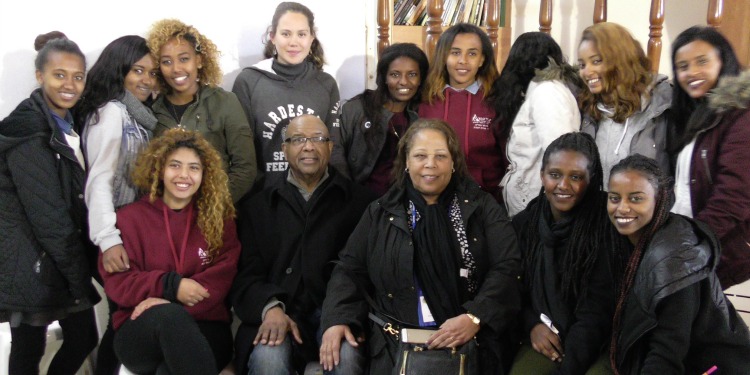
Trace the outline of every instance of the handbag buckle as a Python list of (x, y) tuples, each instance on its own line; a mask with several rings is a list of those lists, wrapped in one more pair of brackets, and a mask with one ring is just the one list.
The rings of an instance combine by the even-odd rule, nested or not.
[(399, 336), (399, 332), (393, 327), (391, 323), (387, 323), (383, 326), (383, 330), (387, 333), (393, 336), (398, 340)]

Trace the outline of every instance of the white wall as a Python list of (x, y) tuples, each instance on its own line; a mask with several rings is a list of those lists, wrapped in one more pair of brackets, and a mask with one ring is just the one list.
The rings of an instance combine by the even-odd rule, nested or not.
[[(105, 45), (119, 36), (130, 34), (144, 35), (153, 22), (162, 18), (177, 18), (194, 25), (216, 43), (223, 54), (221, 62), (225, 76), (223, 86), (229, 89), (241, 68), (257, 62), (262, 54), (261, 38), (271, 19), (277, 1), (267, 0), (230, 1), (226, 0), (133, 3), (119, 2), (117, 11), (105, 11), (103, 4), (84, 0), (72, 0), (62, 3), (50, 0), (23, 1), (5, 0), (0, 7), (0, 118), (4, 118), (36, 86), (33, 64), (33, 41), (36, 35), (53, 30), (61, 30), (79, 44), (86, 55), (90, 67)], [(319, 37), (325, 48), (328, 64), (324, 69), (338, 80), (342, 98), (348, 98), (361, 91), (372, 77), (367, 76), (366, 65), (373, 62), (373, 45), (376, 37), (375, 0), (298, 0), (311, 8), (315, 14)], [(554, 2), (553, 25), (552, 35), (560, 44), (571, 62), (577, 61), (577, 44), (581, 31), (592, 22), (593, 0), (559, 0)], [(707, 0), (681, 0), (666, 2), (661, 71), (667, 74), (670, 70), (669, 55), (670, 39), (689, 26), (705, 23)], [(611, 0), (608, 19), (628, 27), (645, 47), (648, 39), (648, 19), (650, 0)], [(513, 39), (523, 32), (538, 30), (539, 0), (513, 0), (512, 14)], [(110, 10), (115, 3), (107, 3)]]
[[(554, 0), (552, 29), (551, 34), (560, 45), (569, 62), (575, 65), (577, 58), (577, 47), (582, 31), (593, 23), (593, 16), (594, 0)], [(671, 41), (682, 31), (691, 26), (699, 24), (706, 24), (706, 17), (708, 4), (708, 0), (688, 0), (670, 1), (666, 0), (665, 5), (665, 18), (662, 39), (662, 50), (660, 66), (660, 73), (671, 76)], [(651, 0), (609, 0), (607, 20), (625, 26), (641, 44), (645, 51), (647, 47), (649, 30), (649, 20)], [(512, 14), (513, 40), (523, 32), (539, 30), (539, 12), (540, 0), (513, 0)]]
[[(24, 1), (18, 0), (4, 0), (0, 6), (0, 120), (8, 115), (36, 86), (33, 63), (35, 53), (32, 43), (38, 34), (59, 29), (79, 45), (86, 56), (89, 68), (107, 44), (121, 35), (136, 34), (145, 36), (152, 23), (163, 18), (176, 18), (193, 25), (217, 44), (222, 53), (221, 65), (224, 73), (223, 88), (230, 89), (241, 68), (254, 64), (262, 58), (261, 38), (270, 22), (278, 1), (249, 0), (241, 1), (215, 0), (200, 1), (190, 0), (177, 1), (115, 2), (99, 2), (80, 0), (61, 2), (49, 0)], [(328, 62), (324, 69), (338, 81), (342, 98), (348, 98), (363, 90), (365, 82), (366, 39), (365, 34), (365, 0), (296, 0), (310, 8), (315, 13), (319, 39), (323, 44)]]

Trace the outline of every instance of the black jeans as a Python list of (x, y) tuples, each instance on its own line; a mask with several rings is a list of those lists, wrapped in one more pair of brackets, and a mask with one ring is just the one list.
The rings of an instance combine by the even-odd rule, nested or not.
[(114, 338), (114, 349), (118, 357), (129, 370), (138, 373), (174, 374), (197, 375), (208, 374), (215, 375), (229, 363), (233, 350), (230, 324), (223, 322), (195, 321), (180, 304), (170, 303), (151, 307), (135, 320), (128, 320), (119, 327)]
[[(75, 373), (81, 366), (88, 355), (97, 346), (98, 336), (93, 307), (86, 310), (72, 314), (59, 321), (63, 334), (63, 343), (50, 364), (47, 375), (70, 375)], [(33, 326), (22, 324), (16, 328), (11, 328), (12, 343), (9, 361), (9, 375), (34, 375), (39, 374), (39, 364), (45, 352), (47, 326)]]

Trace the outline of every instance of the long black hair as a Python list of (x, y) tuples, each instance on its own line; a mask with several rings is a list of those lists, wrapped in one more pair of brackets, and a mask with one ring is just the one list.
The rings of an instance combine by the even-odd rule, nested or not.
[[(405, 57), (411, 59), (417, 63), (419, 67), (420, 77), (420, 83), (415, 94), (407, 105), (407, 108), (412, 107), (420, 102), (422, 91), (426, 78), (429, 65), (427, 57), (421, 49), (412, 43), (396, 43), (383, 50), (376, 69), (377, 73), (376, 80), (377, 88), (373, 90), (368, 89), (351, 99), (361, 99), (364, 111), (364, 121), (369, 121), (375, 124), (379, 124), (384, 120), (382, 117), (382, 109), (385, 104), (393, 100), (387, 85), (387, 75), (392, 62), (401, 57)], [(371, 139), (366, 135), (374, 131), (376, 127), (374, 126), (365, 129), (366, 138)]]
[[(562, 258), (560, 274), (562, 275), (561, 286), (563, 301), (581, 301), (586, 294), (591, 274), (597, 261), (598, 256), (604, 246), (614, 253), (610, 257), (615, 274), (619, 273), (616, 259), (621, 258), (619, 245), (621, 241), (619, 234), (609, 222), (606, 212), (606, 201), (603, 191), (603, 174), (599, 153), (594, 139), (588, 134), (575, 132), (562, 135), (550, 144), (545, 151), (542, 162), (542, 171), (545, 169), (552, 155), (562, 151), (578, 152), (588, 160), (589, 183), (586, 192), (574, 210), (575, 220)], [(524, 276), (529, 285), (533, 284), (536, 260), (542, 256), (539, 244), (539, 222), (547, 206), (545, 193), (542, 188), (536, 203), (530, 209), (530, 225), (524, 226), (518, 236), (529, 240), (523, 255)]]
[(610, 347), (610, 359), (612, 368), (615, 374), (619, 375), (616, 365), (617, 341), (621, 328), (621, 318), (626, 298), (631, 288), (644, 251), (657, 231), (667, 222), (670, 210), (674, 201), (674, 194), (671, 185), (671, 180), (659, 167), (656, 161), (652, 159), (639, 154), (635, 154), (627, 157), (616, 164), (611, 170), (610, 177), (625, 171), (635, 171), (647, 179), (656, 192), (654, 214), (651, 221), (643, 228), (643, 233), (631, 254), (626, 265), (623, 278), (617, 298), (615, 313), (613, 320), (613, 328)]
[[(740, 64), (732, 47), (728, 41), (723, 35), (713, 28), (705, 26), (693, 26), (680, 33), (672, 44), (672, 73), (676, 80), (678, 74), (675, 62), (676, 54), (681, 48), (690, 43), (698, 40), (706, 42), (715, 48), (721, 62), (719, 77), (739, 75), (742, 69)], [(701, 103), (706, 101), (702, 98), (697, 100), (690, 97), (679, 84), (674, 83), (671, 108), (671, 114), (676, 136), (673, 144), (670, 148), (670, 152), (679, 152), (685, 144), (689, 143), (700, 129), (697, 125), (689, 127), (688, 123), (693, 113)]]
[(106, 46), (96, 62), (89, 71), (87, 81), (79, 104), (76, 113), (76, 123), (83, 125), (89, 117), (93, 115), (91, 123), (94, 124), (98, 122), (98, 109), (110, 101), (121, 97), (125, 92), (124, 82), (133, 64), (150, 53), (146, 40), (142, 37), (134, 35), (129, 35), (118, 38)]
[(525, 99), (525, 95), (529, 84), (534, 77), (536, 70), (547, 68), (550, 58), (560, 65), (564, 63), (563, 55), (560, 47), (550, 35), (540, 32), (527, 32), (519, 36), (513, 44), (506, 63), (499, 77), (494, 83), (487, 99), (492, 105), (496, 113), (495, 121), (499, 122), (502, 126), (503, 132), (507, 133)]

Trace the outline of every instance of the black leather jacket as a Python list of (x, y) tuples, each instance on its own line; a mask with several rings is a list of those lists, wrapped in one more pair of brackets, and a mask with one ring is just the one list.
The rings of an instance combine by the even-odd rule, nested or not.
[(716, 238), (705, 225), (682, 216), (672, 213), (666, 224), (657, 232), (644, 253), (624, 308), (616, 358), (618, 368), (621, 374), (701, 374), (716, 364), (722, 374), (747, 374), (750, 355), (750, 335), (746, 326), (724, 295), (715, 272), (720, 256), (720, 247)]

